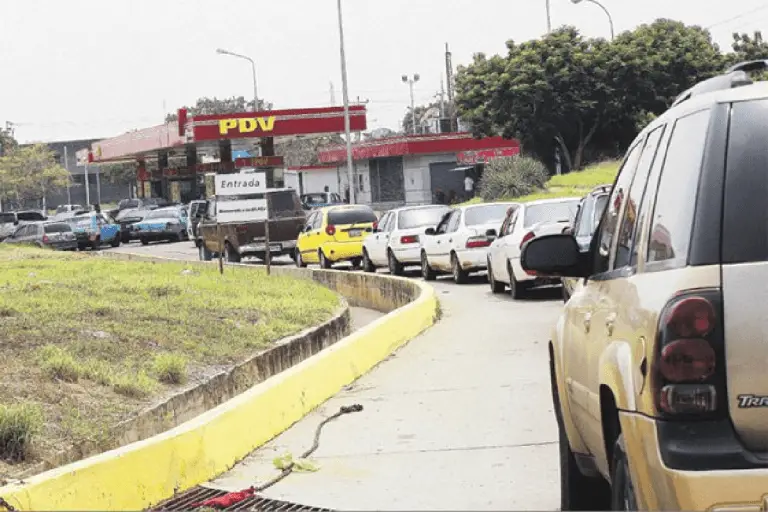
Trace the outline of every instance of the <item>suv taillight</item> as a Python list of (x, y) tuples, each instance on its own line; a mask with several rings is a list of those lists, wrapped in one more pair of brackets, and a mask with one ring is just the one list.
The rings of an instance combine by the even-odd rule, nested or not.
[(658, 409), (664, 417), (711, 416), (726, 408), (725, 352), (722, 319), (722, 299), (720, 289), (707, 289), (682, 293), (668, 302), (660, 315), (656, 353), (651, 375)]
[(521, 241), (520, 246), (519, 246), (521, 250), (523, 246), (524, 246), (526, 242), (534, 238), (535, 234), (532, 230), (525, 235)]
[(331, 236), (335, 235), (336, 229), (334, 225), (328, 225), (325, 230), (327, 235)]
[(48, 234), (44, 234), (42, 238), (42, 242), (45, 243), (49, 243), (49, 239), (47, 235)]

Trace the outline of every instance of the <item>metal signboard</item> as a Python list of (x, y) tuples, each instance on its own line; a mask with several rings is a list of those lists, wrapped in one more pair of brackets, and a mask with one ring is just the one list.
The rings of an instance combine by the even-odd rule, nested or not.
[(261, 172), (241, 174), (239, 173), (229, 174), (219, 174), (215, 176), (215, 192), (217, 196), (243, 196), (266, 193), (267, 189), (266, 173)]

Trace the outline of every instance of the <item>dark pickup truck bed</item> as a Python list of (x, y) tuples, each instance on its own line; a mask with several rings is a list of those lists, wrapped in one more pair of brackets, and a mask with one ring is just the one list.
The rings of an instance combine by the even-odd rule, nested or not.
[[(221, 223), (217, 225), (216, 214), (216, 196), (209, 199), (208, 207), (198, 226), (199, 237), (197, 243), (201, 260), (209, 260), (222, 251), (227, 261), (236, 262), (245, 257), (255, 257), (263, 260), (266, 256), (265, 235), (265, 221), (257, 221), (241, 223)], [(296, 192), (290, 189), (277, 189), (266, 192), (270, 214), (269, 224), (270, 246), (270, 257), (295, 254), (296, 240), (306, 223), (306, 214)], [(220, 245), (220, 237), (224, 247)]]

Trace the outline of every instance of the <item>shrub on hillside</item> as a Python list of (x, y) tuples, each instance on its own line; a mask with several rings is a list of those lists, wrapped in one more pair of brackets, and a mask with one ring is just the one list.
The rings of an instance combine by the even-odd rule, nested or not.
[(534, 192), (538, 189), (543, 188), (549, 177), (545, 165), (533, 158), (518, 155), (511, 157), (504, 157), (491, 160), (485, 167), (479, 188), (479, 193), (483, 200), (490, 201), (501, 199), (510, 199), (526, 195)]

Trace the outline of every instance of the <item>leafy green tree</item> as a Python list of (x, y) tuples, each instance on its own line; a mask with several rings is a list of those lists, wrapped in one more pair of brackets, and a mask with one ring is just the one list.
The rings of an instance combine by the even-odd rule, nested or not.
[(733, 38), (732, 47), (733, 53), (728, 55), (730, 63), (753, 60), (764, 59), (768, 59), (768, 42), (764, 41), (761, 31), (754, 31), (752, 35), (745, 33), (734, 33)]
[[(254, 100), (247, 101), (244, 96), (234, 97), (220, 99), (215, 97), (213, 98), (203, 97), (198, 99), (194, 107), (186, 107), (190, 116), (201, 115), (208, 115), (225, 114), (248, 111), (253, 108)], [(260, 99), (259, 102), (259, 110), (269, 110), (273, 108), (273, 104)], [(165, 123), (177, 121), (177, 113), (173, 112), (166, 115)]]
[(0, 160), (0, 195), (0, 199), (5, 201), (10, 200), (19, 202), (30, 199), (42, 199), (44, 209), (47, 192), (53, 190), (67, 186), (71, 179), (70, 173), (58, 163), (54, 152), (46, 144), (36, 144), (25, 146), (18, 146), (4, 155)]
[(18, 145), (12, 134), (8, 131), (4, 129), (0, 128), (0, 158), (6, 154), (14, 149)]
[(124, 163), (100, 164), (101, 171), (108, 182), (115, 184), (122, 184), (136, 181), (138, 165), (136, 162), (126, 162)]

